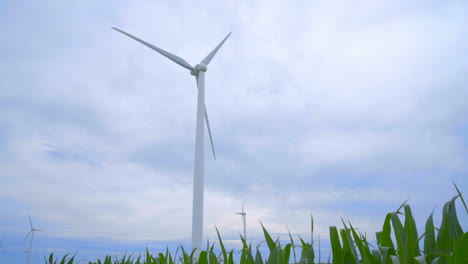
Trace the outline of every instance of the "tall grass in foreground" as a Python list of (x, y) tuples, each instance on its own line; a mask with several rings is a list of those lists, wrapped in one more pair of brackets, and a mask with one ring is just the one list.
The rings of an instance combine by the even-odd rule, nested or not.
[[(351, 223), (343, 221), (343, 228), (339, 229), (334, 226), (330, 226), (331, 258), (327, 263), (340, 264), (468, 264), (468, 232), (463, 231), (458, 219), (455, 206), (455, 200), (460, 199), (467, 213), (468, 209), (459, 189), (455, 186), (458, 194), (445, 204), (442, 210), (442, 219), (439, 229), (434, 226), (433, 213), (430, 214), (425, 224), (425, 228), (423, 234), (418, 234), (410, 206), (405, 202), (394, 212), (387, 214), (381, 230), (376, 233), (377, 247), (373, 248), (364, 234), (358, 233)], [(313, 242), (307, 243), (301, 237), (297, 244), (289, 232), (289, 243), (282, 245), (278, 239), (274, 240), (262, 224), (264, 237), (270, 253), (263, 257), (259, 250), (260, 244), (253, 248), (241, 235), (242, 249), (238, 250), (226, 250), (219, 232), (216, 228), (219, 241), (220, 253), (216, 255), (213, 244), (208, 246), (207, 250), (187, 252), (181, 245), (173, 256), (168, 250), (157, 254), (152, 254), (147, 250), (144, 256), (131, 256), (124, 255), (121, 259), (108, 256), (101, 260), (87, 264), (286, 264), (292, 263), (299, 264), (317, 264)], [(65, 255), (61, 260), (55, 259), (52, 252), (48, 258), (44, 257), (46, 264), (73, 264), (75, 256), (69, 257)], [(235, 254), (241, 254), (238, 263), (234, 261)], [(312, 233), (313, 231), (313, 219), (311, 219)]]

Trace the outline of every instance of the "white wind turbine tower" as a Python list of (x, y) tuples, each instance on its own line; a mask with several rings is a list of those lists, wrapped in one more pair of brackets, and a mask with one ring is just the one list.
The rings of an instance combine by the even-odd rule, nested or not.
[(243, 226), (243, 238), (246, 239), (246, 212), (244, 210), (244, 200), (242, 206), (242, 211), (235, 214), (241, 215), (242, 216)]
[(43, 230), (34, 228), (33, 223), (32, 225), (31, 217), (28, 215), (29, 220), (30, 224), (30, 228), (31, 228), (29, 232), (25, 238), (24, 237), (23, 241), (25, 240), (31, 235), (29, 248), (27, 252), (27, 256), (26, 263), (29, 264), (32, 250), (32, 245), (35, 231), (45, 231)]
[(230, 33), (217, 45), (215, 49), (210, 52), (201, 62), (194, 67), (183, 59), (173, 54), (155, 46), (128, 33), (114, 27), (111, 28), (143, 44), (159, 53), (174, 62), (190, 71), (191, 75), (195, 76), (198, 90), (197, 109), (195, 151), (194, 171), (193, 194), (192, 223), (192, 250), (197, 249), (201, 250), (203, 237), (203, 217), (204, 183), (204, 122), (205, 120), (209, 136), (214, 159), (216, 159), (212, 137), (207, 113), (205, 103), (205, 89), (204, 85), (205, 81), (205, 73), (207, 70), (207, 66), (230, 35)]

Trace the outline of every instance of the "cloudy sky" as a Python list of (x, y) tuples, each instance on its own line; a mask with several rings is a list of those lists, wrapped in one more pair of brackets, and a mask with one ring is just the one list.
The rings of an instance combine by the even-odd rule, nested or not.
[[(237, 214), (245, 200), (248, 234), (252, 240), (260, 239), (260, 220), (276, 237), (287, 232), (286, 223), (292, 233), (310, 238), (310, 213), (315, 218), (315, 238), (327, 239), (329, 226), (341, 224), (341, 218), (348, 219), (371, 236), (380, 229), (386, 213), (393, 211), (408, 198), (420, 227), (434, 208), (437, 224), (442, 205), (456, 194), (452, 181), (463, 191), (468, 191), (468, 55), (468, 4), (464, 1), (286, 1), (50, 1), (1, 1), (0, 7), (0, 238), (6, 251), (0, 251), (0, 260), (23, 260), (27, 242), (21, 242), (29, 230), (28, 213), (36, 226), (46, 230), (35, 235), (33, 258), (38, 261), (44, 252), (78, 252), (79, 257), (86, 258), (128, 250), (161, 249), (167, 244), (187, 243), (190, 239), (196, 102), (197, 93), (194, 79), (188, 71), (135, 41), (111, 29), (114, 25), (197, 65), (230, 31), (231, 36), (210, 64), (206, 76), (206, 99), (217, 155), (215, 162), (206, 150), (205, 201), (205, 235), (214, 239), (215, 224), (226, 239), (237, 239), (243, 225)], [(468, 228), (468, 217), (459, 210), (464, 229)]]

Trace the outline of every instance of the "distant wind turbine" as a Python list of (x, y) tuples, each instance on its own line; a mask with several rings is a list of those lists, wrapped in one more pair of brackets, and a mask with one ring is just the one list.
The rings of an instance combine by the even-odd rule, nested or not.
[(24, 237), (23, 241), (25, 240), (31, 235), (29, 248), (27, 252), (27, 256), (26, 263), (29, 264), (30, 262), (30, 258), (32, 250), (32, 245), (35, 231), (45, 231), (43, 230), (34, 228), (33, 224), (32, 223), (31, 217), (28, 215), (29, 220), (30, 224), (30, 228), (31, 228), (29, 232), (25, 238)]
[(242, 206), (242, 211), (235, 214), (241, 215), (242, 216), (243, 226), (243, 238), (246, 239), (246, 212), (244, 210), (244, 200)]
[(195, 67), (191, 65), (183, 59), (173, 54), (155, 46), (128, 33), (114, 27), (111, 28), (137, 41), (159, 53), (170, 60), (190, 71), (191, 75), (195, 76), (198, 89), (196, 129), (195, 152), (194, 171), (193, 194), (192, 221), (192, 249), (202, 249), (203, 225), (204, 176), (204, 120), (206, 123), (214, 159), (216, 159), (215, 151), (205, 104), (205, 73), (207, 70), (207, 65), (209, 64), (231, 33), (230, 33), (198, 64)]

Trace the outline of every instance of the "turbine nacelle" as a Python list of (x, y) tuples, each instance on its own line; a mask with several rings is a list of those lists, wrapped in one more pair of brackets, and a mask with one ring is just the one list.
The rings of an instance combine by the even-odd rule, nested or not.
[(194, 76), (198, 75), (198, 72), (206, 72), (207, 70), (207, 65), (203, 63), (199, 63), (201, 64), (197, 64), (194, 68), (190, 73)]

